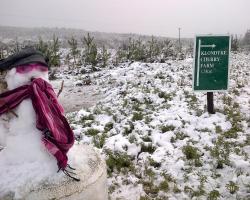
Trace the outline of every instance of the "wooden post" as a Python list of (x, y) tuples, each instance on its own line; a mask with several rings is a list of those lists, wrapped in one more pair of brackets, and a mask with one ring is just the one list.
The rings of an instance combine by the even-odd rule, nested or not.
[(213, 114), (215, 114), (214, 108), (213, 97), (213, 92), (207, 92), (207, 109), (208, 113)]

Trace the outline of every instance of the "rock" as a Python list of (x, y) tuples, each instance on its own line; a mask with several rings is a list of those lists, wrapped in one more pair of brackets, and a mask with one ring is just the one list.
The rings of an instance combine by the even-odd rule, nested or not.
[[(73, 180), (67, 176), (63, 176), (59, 182), (52, 183), (45, 181), (38, 186), (34, 188), (29, 188), (29, 192), (22, 194), (22, 197), (17, 198), (20, 200), (47, 200), (51, 199), (56, 200), (58, 199), (63, 200), (108, 200), (107, 181), (106, 165), (104, 160), (101, 158), (100, 154), (96, 152), (93, 148), (87, 145), (82, 145), (75, 144), (72, 150), (69, 154), (70, 160), (77, 159), (73, 163), (76, 170), (77, 178), (82, 179), (78, 182)], [(1, 200), (15, 200), (14, 196), (12, 192), (10, 192), (3, 197), (0, 197)], [(78, 155), (83, 154), (84, 159), (73, 157), (71, 156)], [(75, 163), (78, 162), (78, 165)]]
[(78, 86), (83, 86), (83, 82), (80, 80), (78, 81), (76, 81), (75, 85)]
[(90, 78), (85, 78), (83, 81), (84, 85), (91, 85), (92, 82)]
[(81, 75), (82, 74), (86, 74), (87, 73), (86, 69), (82, 68), (80, 70)]
[(77, 85), (75, 86), (83, 86), (83, 83), (79, 82), (75, 84)]

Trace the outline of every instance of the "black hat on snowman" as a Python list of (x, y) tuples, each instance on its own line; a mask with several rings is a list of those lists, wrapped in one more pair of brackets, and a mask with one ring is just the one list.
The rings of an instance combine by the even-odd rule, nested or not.
[(28, 47), (30, 48), (25, 48), (18, 52), (10, 56), (5, 59), (0, 60), (0, 70), (2, 71), (11, 69), (18, 66), (31, 64), (36, 63), (38, 63), (44, 66), (48, 67), (47, 59), (44, 56), (40, 51), (34, 49), (34, 48)]

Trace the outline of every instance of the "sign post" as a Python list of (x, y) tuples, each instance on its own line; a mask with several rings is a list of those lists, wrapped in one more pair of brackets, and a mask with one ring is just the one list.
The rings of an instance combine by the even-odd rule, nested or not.
[(213, 92), (207, 92), (207, 109), (208, 113), (213, 114), (215, 114), (214, 108), (213, 97)]
[(213, 36), (213, 35), (203, 35), (199, 36), (196, 36), (194, 50), (195, 48), (195, 56), (193, 74), (193, 91), (200, 91), (207, 92), (207, 108), (209, 113), (214, 114), (213, 95), (213, 91), (225, 91), (228, 89), (229, 69), (230, 40), (230, 36), (228, 35)]

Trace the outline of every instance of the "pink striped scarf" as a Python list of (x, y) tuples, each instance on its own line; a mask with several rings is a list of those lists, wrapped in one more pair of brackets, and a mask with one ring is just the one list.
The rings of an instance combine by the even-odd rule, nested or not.
[(66, 168), (68, 159), (66, 154), (71, 147), (74, 143), (74, 137), (73, 132), (70, 127), (64, 115), (64, 111), (62, 107), (57, 100), (56, 95), (51, 85), (47, 82), (40, 78), (36, 78), (38, 79), (33, 79), (30, 85), (25, 85), (9, 91), (0, 94), (0, 115), (11, 110), (15, 108), (25, 99), (30, 98), (32, 102), (36, 115), (36, 127), (42, 132), (44, 136), (42, 139), (42, 141), (50, 153), (57, 159), (57, 163), (59, 168), (64, 170)]

